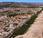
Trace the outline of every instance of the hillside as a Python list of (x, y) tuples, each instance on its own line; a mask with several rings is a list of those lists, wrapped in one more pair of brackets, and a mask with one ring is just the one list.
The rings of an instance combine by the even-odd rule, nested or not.
[(31, 3), (19, 2), (0, 2), (0, 8), (5, 7), (38, 7), (43, 6), (43, 3)]
[[(24, 3), (24, 2), (0, 2), (0, 38), (16, 38), (16, 37), (19, 38), (19, 35), (21, 35), (20, 38), (21, 38), (22, 35), (25, 38), (28, 35), (25, 33), (29, 31), (28, 29), (29, 29), (29, 27), (31, 27), (31, 24), (33, 27), (34, 23), (38, 16), (41, 17), (39, 16), (41, 12), (43, 11), (43, 4), (42, 3)], [(42, 13), (42, 16), (43, 16), (43, 13)], [(40, 18), (39, 18), (39, 21), (40, 21)], [(34, 28), (33, 30), (36, 29)], [(42, 6), (41, 8), (40, 6)], [(25, 36), (25, 34), (27, 35)], [(43, 18), (43, 17), (42, 17)], [(42, 22), (43, 23), (43, 22)], [(37, 24), (37, 23), (36, 24)], [(33, 25), (32, 24), (33, 24)], [(42, 29), (43, 29), (43, 28)], [(37, 30), (37, 29), (36, 30)]]

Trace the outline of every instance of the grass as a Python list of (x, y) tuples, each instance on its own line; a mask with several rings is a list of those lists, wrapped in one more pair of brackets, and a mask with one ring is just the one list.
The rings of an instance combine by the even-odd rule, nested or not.
[(42, 10), (41, 10), (36, 13), (38, 14), (34, 14), (31, 18), (31, 19), (26, 22), (21, 28), (14, 32), (12, 36), (11, 37), (13, 36), (14, 37), (18, 35), (21, 35), (27, 32), (28, 28), (32, 25), (30, 24), (33, 24), (38, 15)]
[(30, 20), (29, 20), (19, 29), (13, 34), (13, 38), (14, 37), (18, 35), (20, 35), (26, 33), (27, 29), (31, 26), (31, 23), (32, 25), (35, 19), (36, 19), (37, 15), (33, 15)]
[[(26, 33), (27, 29), (32, 25), (30, 24), (33, 24), (38, 15), (39, 14), (42, 10), (39, 12), (38, 13), (38, 14), (34, 14), (31, 18), (31, 19), (26, 22), (22, 27), (15, 32), (14, 32), (12, 36), (14, 37), (18, 35), (20, 35)], [(5, 14), (9, 16), (14, 16), (18, 14), (25, 14), (25, 13), (18, 13), (14, 12), (16, 13), (12, 12), (14, 13), (10, 12), (6, 12), (8, 13), (5, 12), (4, 13), (0, 13), (0, 15), (3, 14), (1, 15)], [(28, 14), (27, 12), (26, 15), (27, 14)], [(29, 14), (30, 14), (31, 13), (29, 13)]]

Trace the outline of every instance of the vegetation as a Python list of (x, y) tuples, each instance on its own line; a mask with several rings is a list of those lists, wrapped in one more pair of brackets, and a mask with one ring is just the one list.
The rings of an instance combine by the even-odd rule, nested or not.
[(22, 34), (26, 33), (26, 32), (31, 25), (32, 24), (33, 24), (38, 15), (42, 10), (38, 11), (36, 15), (35, 13), (31, 18), (31, 19), (27, 21), (24, 25), (15, 32), (14, 32), (12, 36), (14, 37), (18, 35), (22, 35)]

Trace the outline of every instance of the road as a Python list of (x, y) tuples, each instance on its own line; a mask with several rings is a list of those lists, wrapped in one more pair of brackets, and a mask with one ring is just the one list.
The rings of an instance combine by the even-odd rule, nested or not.
[(39, 14), (35, 21), (27, 31), (26, 35), (25, 33), (23, 37), (24, 38), (43, 38), (43, 10), (42, 13)]
[(21, 35), (20, 35), (14, 38), (43, 38), (43, 10), (38, 16), (35, 21), (27, 31), (25, 34)]

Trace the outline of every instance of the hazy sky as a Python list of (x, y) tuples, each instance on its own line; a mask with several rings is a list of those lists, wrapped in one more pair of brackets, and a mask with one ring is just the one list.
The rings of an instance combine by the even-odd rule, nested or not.
[(0, 0), (0, 2), (43, 2), (43, 0)]

